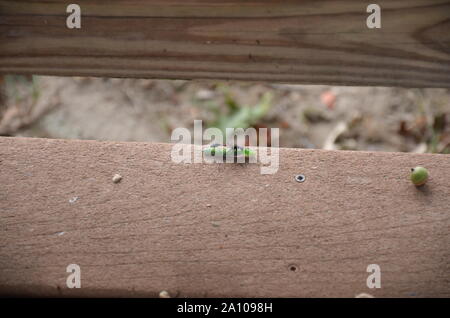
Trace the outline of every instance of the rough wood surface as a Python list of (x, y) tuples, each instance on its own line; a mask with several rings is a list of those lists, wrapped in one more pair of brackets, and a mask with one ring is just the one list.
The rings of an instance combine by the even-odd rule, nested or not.
[[(175, 164), (170, 161), (170, 144), (159, 144), (8, 138), (0, 138), (0, 294), (91, 296), (156, 296), (164, 289), (176, 296), (318, 296), (351, 297), (363, 292), (379, 297), (450, 296), (449, 272), (450, 268), (450, 157), (446, 155), (352, 152), (282, 149), (280, 170), (275, 175), (261, 175), (257, 164)], [(420, 191), (408, 181), (409, 168), (417, 165), (427, 166), (431, 175), (429, 183)], [(73, 262), (81, 267), (81, 289), (68, 289), (66, 267)], [(367, 289), (368, 264), (378, 264), (381, 268), (382, 289)], [(306, 183), (294, 182), (294, 176), (300, 173), (306, 175)], [(117, 173), (124, 176), (120, 183), (112, 183), (112, 176)]]
[(66, 3), (58, 0), (38, 1), (0, 0), (0, 72), (5, 73), (191, 79), (224, 79), (321, 84), (423, 87), (450, 87), (450, 0), (378, 0), (382, 10), (382, 29), (368, 29), (366, 25), (368, 1), (354, 0), (290, 0), (286, 1), (266, 0), (144, 0), (140, 1), (126, 0), (117, 1), (83, 0), (76, 1), (82, 8), (82, 29), (66, 29)]

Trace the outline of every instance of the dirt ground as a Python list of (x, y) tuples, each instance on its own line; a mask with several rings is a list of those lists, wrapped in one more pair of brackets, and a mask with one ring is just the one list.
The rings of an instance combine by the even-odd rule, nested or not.
[(383, 151), (450, 153), (450, 89), (413, 89), (370, 87), (340, 87), (228, 82), (85, 78), (5, 76), (0, 80), (3, 93), (0, 109), (0, 135), (72, 139), (93, 139), (100, 140), (170, 142), (171, 131), (178, 127), (193, 128), (194, 119), (201, 119), (210, 127), (238, 126), (243, 127), (280, 127), (280, 146), (289, 147)]

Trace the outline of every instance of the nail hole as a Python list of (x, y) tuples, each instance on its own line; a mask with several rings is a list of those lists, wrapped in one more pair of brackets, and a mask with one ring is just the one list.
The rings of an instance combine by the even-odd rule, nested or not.
[(291, 265), (290, 264), (289, 269), (291, 272), (296, 272), (298, 269), (296, 265)]
[(301, 174), (297, 175), (296, 174), (295, 179), (296, 181), (301, 183), (305, 181), (306, 179), (307, 178), (303, 175)]

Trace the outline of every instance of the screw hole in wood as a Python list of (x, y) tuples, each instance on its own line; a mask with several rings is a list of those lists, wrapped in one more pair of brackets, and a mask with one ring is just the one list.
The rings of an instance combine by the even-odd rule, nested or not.
[(295, 180), (300, 183), (303, 183), (306, 179), (306, 177), (304, 175), (300, 174), (295, 176)]

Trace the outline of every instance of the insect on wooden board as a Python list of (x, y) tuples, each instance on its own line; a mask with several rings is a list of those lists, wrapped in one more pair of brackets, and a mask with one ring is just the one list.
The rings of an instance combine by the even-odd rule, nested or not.
[(204, 155), (210, 158), (221, 158), (225, 162), (227, 157), (231, 157), (235, 160), (232, 162), (238, 162), (238, 159), (240, 159), (244, 162), (248, 162), (250, 158), (255, 157), (256, 151), (247, 147), (241, 147), (236, 145), (230, 146), (226, 146), (218, 144), (213, 144), (206, 147), (203, 151)]

